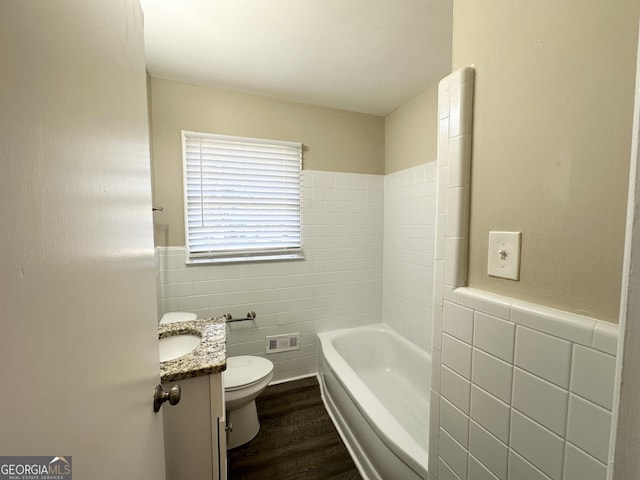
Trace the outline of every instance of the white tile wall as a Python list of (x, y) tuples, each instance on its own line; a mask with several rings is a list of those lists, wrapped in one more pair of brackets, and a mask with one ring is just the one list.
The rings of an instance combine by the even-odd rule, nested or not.
[[(582, 316), (465, 287), (469, 173), (469, 148), (471, 136), (471, 98), (474, 72), (466, 67), (444, 79), (439, 86), (438, 182), (434, 282), (433, 371), (440, 369), (440, 382), (432, 382), (432, 402), (447, 406), (430, 434), (430, 460), (431, 478), (459, 478), (463, 480), (603, 480), (606, 476), (618, 326)], [(464, 440), (467, 424), (470, 439)], [(471, 367), (467, 360), (471, 349)]]
[[(463, 364), (451, 358), (451, 346), (468, 345), (457, 350), (465, 351), (463, 374), (470, 371), (466, 364), (473, 332), (469, 327), (474, 320), (463, 314), (463, 310), (454, 311), (453, 305), (448, 305), (445, 322), (444, 300), (457, 304), (455, 288), (463, 286), (466, 278), (466, 260), (468, 237), (468, 202), (470, 185), (471, 107), (471, 97), (473, 85), (473, 72), (470, 67), (443, 78), (439, 85), (438, 108), (437, 187), (436, 198), (436, 239), (434, 252), (432, 358), (439, 358), (460, 368)], [(432, 384), (435, 393), (447, 398), (464, 412), (469, 413), (470, 381), (443, 366), (441, 374), (440, 392), (437, 384)], [(438, 457), (440, 441), (430, 441), (429, 457)], [(464, 325), (457, 325), (456, 313), (461, 315)], [(440, 473), (431, 469), (430, 475), (436, 479)], [(456, 394), (455, 401), (448, 396)], [(458, 344), (447, 338), (455, 339)], [(448, 333), (441, 332), (448, 329)]]
[(615, 357), (611, 355), (589, 348), (584, 347), (580, 345), (574, 345), (573, 350), (573, 358), (570, 389), (573, 392), (609, 410), (612, 409), (615, 366)]
[(549, 480), (550, 477), (541, 472), (541, 471), (525, 460), (511, 449), (509, 450), (509, 478), (514, 480), (518, 479), (535, 480)]
[(440, 403), (440, 425), (445, 430), (456, 440), (465, 447), (468, 447), (469, 435), (469, 417), (463, 412), (448, 401), (443, 398)]
[(514, 341), (515, 335), (515, 324), (480, 312), (475, 312), (474, 336), (473, 343), (480, 349), (506, 362), (513, 363), (513, 354), (515, 345)]
[(448, 400), (468, 415), (470, 410), (470, 396), (471, 386), (470, 382), (442, 364), (441, 371), (441, 387), (442, 397)]
[(471, 392), (471, 405), (470, 416), (480, 425), (495, 436), (504, 443), (508, 444), (509, 439), (510, 421), (510, 405), (504, 402), (475, 385), (472, 385)]
[(460, 444), (450, 435), (444, 430), (440, 428), (440, 457), (451, 469), (456, 475), (462, 479), (467, 479), (468, 452), (467, 449)]
[(382, 272), (384, 180), (383, 176), (304, 170), (303, 175), (303, 231), (304, 261), (252, 263), (245, 264), (185, 266), (185, 252), (183, 247), (157, 248), (160, 271), (160, 314), (167, 311), (191, 311), (204, 318), (230, 313), (235, 317), (244, 317), (249, 310), (257, 311), (256, 321), (228, 324), (228, 355), (252, 354), (265, 355), (265, 336), (298, 332), (301, 336), (301, 350), (267, 356), (275, 364), (274, 381), (316, 372), (316, 358), (314, 334), (321, 331), (382, 322)]
[(456, 291), (456, 302), (461, 305), (468, 307), (478, 312), (482, 312), (487, 315), (507, 320), (510, 318), (512, 299), (496, 295), (471, 289), (461, 289)]
[(441, 386), (441, 371), (440, 367), (441, 363), (441, 351), (434, 348), (432, 353), (431, 372), (431, 388), (433, 393), (440, 392)]
[(524, 302), (515, 299), (511, 307), (511, 320), (521, 325), (526, 326), (572, 342), (592, 346), (594, 328), (597, 321), (593, 319), (562, 311)]
[(569, 416), (567, 430), (567, 440), (587, 453), (604, 463), (608, 463), (609, 439), (609, 434), (612, 412), (577, 396), (572, 394), (569, 400)]
[(565, 453), (564, 480), (605, 480), (607, 472), (606, 466), (571, 444), (567, 442)]
[[(435, 355), (437, 351), (441, 350), (441, 337), (442, 329), (443, 315), (442, 298), (440, 306), (434, 303), (433, 308), (433, 312), (432, 339), (432, 355)], [(434, 276), (435, 278), (435, 271)]]
[(443, 333), (442, 338), (442, 364), (447, 366), (460, 375), (467, 379), (471, 379), (472, 351), (471, 346), (455, 338)]
[(433, 265), (435, 236), (436, 174), (436, 161), (428, 163), (384, 176), (384, 231), (383, 254), (383, 321), (410, 341), (427, 351), (431, 351), (432, 315)]
[(460, 480), (460, 477), (441, 459), (439, 459), (439, 463), (440, 479), (443, 480)]
[(519, 411), (560, 436), (564, 436), (566, 432), (568, 400), (569, 392), (553, 384), (519, 369), (515, 368), (514, 372), (512, 406)]
[(515, 365), (531, 373), (539, 376), (563, 388), (568, 390), (571, 358), (571, 343), (566, 341), (519, 325), (516, 330), (515, 355)]
[(512, 410), (510, 447), (554, 480), (561, 480), (562, 475), (564, 448), (564, 442), (562, 438), (556, 435), (531, 419), (515, 410)]
[[(439, 412), (441, 399), (440, 395), (432, 390), (430, 393), (429, 418), (429, 446), (433, 443), (438, 443), (440, 428), (440, 423)], [(431, 477), (437, 478), (437, 474), (439, 466), (439, 457), (430, 455), (428, 457), (428, 471)]]
[(472, 344), (473, 330), (473, 310), (466, 308), (450, 302), (445, 301), (443, 309), (443, 320), (442, 331), (443, 331), (469, 344)]
[(513, 370), (513, 366), (476, 348), (472, 350), (473, 352), (472, 382), (498, 398), (504, 402), (510, 403), (511, 399)]
[[(577, 478), (599, 478), (606, 473), (615, 357), (592, 345), (586, 346), (518, 324), (508, 315), (501, 313), (504, 319), (489, 315), (488, 311), (495, 313), (509, 303), (504, 297), (493, 303), (494, 296), (466, 288), (459, 288), (455, 290), (456, 298), (472, 298), (477, 310), (453, 303), (443, 310), (442, 354), (439, 390), (442, 404), (449, 402), (457, 408), (439, 416), (443, 422), (440, 432), (445, 431), (463, 448), (468, 444), (468, 458), (467, 479), (486, 477), (489, 473), (499, 479), (570, 480)], [(453, 336), (468, 338), (468, 331), (473, 331), (471, 345)], [(469, 349), (471, 349), (471, 378), (467, 379)], [(469, 427), (469, 440), (465, 443), (464, 435), (467, 419)], [(437, 364), (440, 351), (434, 348), (433, 362)], [(467, 309), (474, 313), (471, 326)], [(599, 325), (607, 325), (594, 320), (594, 332)], [(565, 322), (566, 313), (555, 321)], [(591, 337), (594, 344), (598, 339), (595, 334)], [(460, 470), (455, 472), (464, 480)], [(509, 459), (505, 468), (505, 454)]]
[(599, 350), (613, 355), (617, 355), (618, 333), (618, 325), (608, 324), (609, 323), (598, 322), (594, 329), (594, 335), (592, 347)]
[(492, 473), (479, 461), (472, 455), (469, 455), (468, 478), (470, 480), (497, 480), (497, 477)]
[(470, 423), (470, 429), (469, 452), (497, 477), (502, 480), (506, 480), (507, 476), (508, 460), (508, 447), (494, 436), (472, 420)]

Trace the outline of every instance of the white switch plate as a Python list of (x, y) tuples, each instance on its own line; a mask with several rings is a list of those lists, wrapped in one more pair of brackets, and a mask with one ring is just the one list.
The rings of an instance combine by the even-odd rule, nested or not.
[(488, 275), (498, 277), (514, 280), (519, 280), (521, 233), (522, 232), (514, 232), (492, 231), (489, 234), (488, 266)]

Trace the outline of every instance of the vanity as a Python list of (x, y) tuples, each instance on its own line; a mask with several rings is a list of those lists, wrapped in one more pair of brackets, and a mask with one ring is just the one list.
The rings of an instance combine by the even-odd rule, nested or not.
[[(163, 388), (166, 392), (176, 383), (182, 389), (179, 404), (162, 409), (164, 431), (166, 480), (227, 480), (224, 389), (222, 381), (222, 372), (226, 367), (226, 339), (225, 318), (191, 321), (159, 325), (161, 379)], [(171, 357), (182, 353), (180, 349), (189, 352), (176, 358)]]

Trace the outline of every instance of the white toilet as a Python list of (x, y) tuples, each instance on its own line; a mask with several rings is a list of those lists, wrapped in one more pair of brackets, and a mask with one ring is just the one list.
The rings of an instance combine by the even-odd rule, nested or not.
[(260, 427), (256, 408), (255, 399), (266, 387), (273, 376), (273, 363), (267, 359), (255, 356), (236, 356), (227, 358), (226, 369), (223, 373), (223, 381), (225, 392), (226, 419), (228, 428), (227, 449), (231, 449), (247, 443), (258, 434)]
[(185, 321), (189, 321), (196, 320), (197, 316), (195, 313), (187, 312), (168, 312), (163, 314), (160, 320), (159, 324), (165, 324)]

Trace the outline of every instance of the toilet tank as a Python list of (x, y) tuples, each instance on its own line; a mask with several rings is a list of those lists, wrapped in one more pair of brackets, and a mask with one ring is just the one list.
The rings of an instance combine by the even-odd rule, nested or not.
[(160, 320), (159, 324), (163, 324), (179, 322), (196, 320), (197, 316), (196, 314), (189, 312), (168, 312), (163, 314)]

